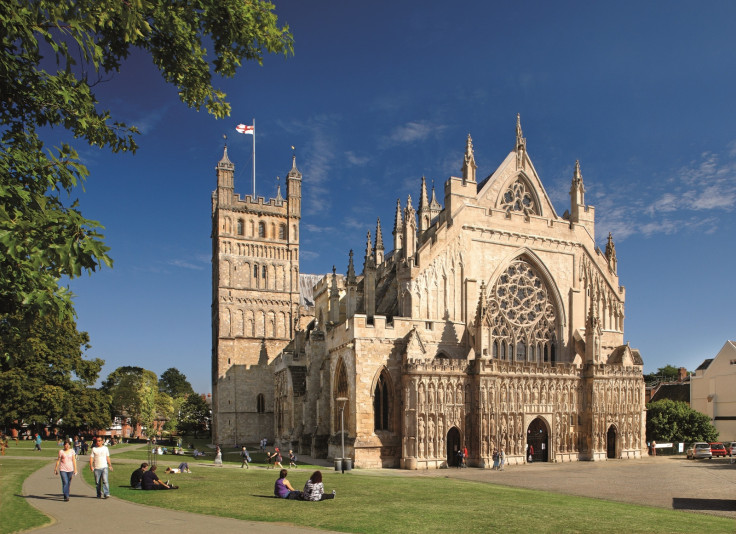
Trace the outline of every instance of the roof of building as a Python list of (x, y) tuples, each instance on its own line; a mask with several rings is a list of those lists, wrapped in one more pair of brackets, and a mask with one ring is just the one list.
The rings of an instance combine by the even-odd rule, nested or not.
[(689, 404), (690, 400), (690, 383), (689, 382), (665, 383), (661, 383), (653, 389), (652, 393), (651, 402), (666, 399), (685, 402)]

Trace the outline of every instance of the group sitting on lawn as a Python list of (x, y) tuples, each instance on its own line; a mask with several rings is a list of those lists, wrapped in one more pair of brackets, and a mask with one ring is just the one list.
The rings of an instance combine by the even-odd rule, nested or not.
[(336, 494), (334, 489), (331, 494), (325, 494), (322, 479), (321, 471), (315, 471), (305, 485), (303, 491), (299, 491), (294, 489), (286, 478), (288, 473), (286, 469), (281, 469), (279, 476), (274, 485), (274, 495), (278, 498), (296, 500), (319, 501), (329, 499), (334, 499)]

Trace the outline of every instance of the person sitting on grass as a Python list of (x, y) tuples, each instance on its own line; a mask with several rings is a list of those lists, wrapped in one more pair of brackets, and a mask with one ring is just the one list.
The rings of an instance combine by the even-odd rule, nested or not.
[(275, 483), (274, 488), (274, 493), (275, 497), (279, 498), (295, 500), (302, 500), (302, 492), (294, 489), (286, 478), (287, 474), (287, 469), (281, 469), (280, 472), (279, 477)]
[(175, 468), (167, 467), (165, 472), (168, 473), (191, 473), (187, 462), (183, 462), (179, 464), (178, 468)]
[(199, 449), (194, 449), (193, 453), (193, 457), (196, 458), (205, 456), (205, 453), (198, 450)]
[(329, 499), (334, 499), (336, 495), (336, 491), (334, 489), (331, 494), (324, 494), (324, 486), (322, 480), (322, 473), (317, 469), (311, 476), (304, 486), (303, 495), (303, 499), (309, 501), (319, 501)]
[(149, 468), (151, 469), (143, 474), (142, 487), (143, 490), (165, 490), (178, 489), (178, 486), (169, 485), (167, 480), (167, 483), (161, 482), (155, 472), (158, 466), (154, 465)]
[(134, 489), (142, 489), (142, 484), (143, 476), (148, 466), (147, 462), (143, 462), (140, 466), (140, 468), (135, 470), (131, 475), (130, 480), (130, 486)]

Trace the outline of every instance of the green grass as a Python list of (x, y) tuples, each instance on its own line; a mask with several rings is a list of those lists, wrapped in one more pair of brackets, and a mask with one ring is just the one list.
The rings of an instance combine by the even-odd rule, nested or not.
[(19, 440), (17, 444), (13, 440), (9, 440), (7, 449), (6, 450), (6, 456), (23, 456), (43, 458), (43, 459), (56, 458), (57, 454), (61, 447), (58, 446), (55, 441), (44, 441), (41, 446), (42, 448), (41, 452), (34, 450), (34, 441)]
[(41, 468), (43, 464), (33, 460), (10, 460), (4, 461), (0, 460), (0, 519), (0, 534), (6, 534), (38, 527), (52, 522), (48, 517), (29, 504), (22, 494), (22, 485), (24, 480), (33, 472)]
[[(446, 478), (399, 476), (393, 474), (347, 473), (343, 475), (323, 468), (326, 491), (337, 490), (337, 500), (317, 503), (273, 499), (273, 485), (277, 475), (275, 470), (198, 467), (192, 464), (193, 474), (170, 475), (171, 482), (180, 486), (180, 490), (149, 492), (131, 489), (126, 485), (134, 466), (117, 467), (110, 478), (111, 494), (130, 501), (177, 510), (248, 520), (291, 523), (297, 525), (346, 532), (434, 532), (461, 531), (465, 532), (614, 533), (733, 533), (736, 529), (736, 521), (726, 518), (537, 491), (503, 487), (490, 484)], [(312, 471), (308, 469), (290, 470), (288, 478), (295, 488), (300, 489)], [(84, 475), (90, 483), (93, 475), (84, 469)]]

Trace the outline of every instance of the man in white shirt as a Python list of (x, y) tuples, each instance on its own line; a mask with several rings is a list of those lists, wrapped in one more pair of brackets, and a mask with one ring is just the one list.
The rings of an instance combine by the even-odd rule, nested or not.
[(91, 450), (89, 463), (90, 469), (94, 473), (96, 485), (97, 497), (105, 499), (109, 498), (108, 468), (111, 472), (113, 469), (110, 459), (110, 454), (108, 448), (102, 444), (102, 438), (95, 437), (93, 446)]

